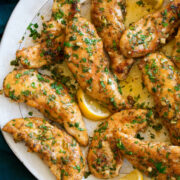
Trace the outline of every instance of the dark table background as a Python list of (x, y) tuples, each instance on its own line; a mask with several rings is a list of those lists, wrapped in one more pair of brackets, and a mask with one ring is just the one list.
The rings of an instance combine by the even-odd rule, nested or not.
[[(16, 157), (10, 149), (4, 139), (0, 130), (0, 180), (35, 180), (35, 178), (33, 176), (24, 166)], [(1, 39), (5, 26), (8, 20), (10, 15), (12, 12), (18, 1), (19, 0), (0, 0), (0, 39)]]

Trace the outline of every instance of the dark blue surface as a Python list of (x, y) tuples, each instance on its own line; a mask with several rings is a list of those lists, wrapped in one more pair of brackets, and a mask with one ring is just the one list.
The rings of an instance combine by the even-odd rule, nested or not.
[(5, 26), (7, 22), (7, 20), (8, 20), (11, 13), (15, 6), (18, 1), (19, 0), (0, 0), (0, 34), (2, 34)]
[[(1, 130), (0, 132), (0, 180), (35, 180), (35, 178), (33, 176), (16, 157), (10, 149), (6, 143), (2, 135)], [(2, 35), (6, 24), (8, 20), (10, 15), (18, 1), (19, 0), (0, 0), (0, 39)]]

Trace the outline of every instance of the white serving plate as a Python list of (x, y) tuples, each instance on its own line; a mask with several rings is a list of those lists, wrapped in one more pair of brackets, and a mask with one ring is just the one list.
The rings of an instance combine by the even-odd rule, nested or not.
[[(31, 44), (30, 38), (28, 36), (28, 31), (25, 35), (26, 29), (31, 22), (33, 23), (37, 22), (40, 26), (41, 22), (41, 15), (43, 15), (45, 19), (49, 20), (51, 13), (51, 8), (53, 0), (20, 0), (12, 14), (10, 18), (1, 41), (0, 48), (0, 88), (2, 89), (4, 77), (14, 68), (9, 65), (11, 60), (15, 59), (15, 54), (17, 49), (22, 48), (22, 46), (27, 46)], [(55, 180), (55, 178), (52, 174), (49, 169), (37, 155), (33, 153), (27, 152), (27, 147), (22, 143), (14, 143), (12, 136), (2, 131), (6, 141), (11, 149), (20, 160), (37, 179), (44, 180)], [(0, 129), (9, 121), (14, 118), (27, 117), (29, 111), (33, 111), (33, 116), (42, 117), (42, 115), (36, 110), (25, 105), (12, 102), (7, 98), (0, 96)], [(88, 19), (90, 19), (90, 0), (87, 0), (82, 6), (82, 15)], [(93, 136), (93, 132), (97, 125), (97, 122), (90, 121), (84, 118), (89, 135), (89, 136)], [(120, 175), (121, 176), (128, 173), (133, 169), (130, 163), (126, 159), (121, 170)], [(88, 178), (88, 180), (93, 180), (98, 179), (91, 175)], [(24, 35), (25, 41), (23, 44), (19, 42)], [(85, 155), (87, 151), (87, 148), (82, 148)], [(86, 0), (80, 0), (83, 2)], [(113, 180), (120, 178), (118, 177)], [(40, 16), (37, 15), (40, 13)]]
[[(44, 18), (48, 20), (50, 17), (53, 0), (20, 0), (13, 12), (10, 18), (1, 41), (0, 48), (0, 89), (2, 89), (4, 77), (11, 71), (13, 70), (13, 67), (9, 65), (11, 60), (15, 59), (15, 54), (17, 49), (22, 48), (22, 46), (27, 46), (32, 43), (28, 37), (28, 32), (25, 34), (26, 29), (31, 22), (33, 23), (37, 22), (40, 26), (41, 22), (41, 16), (36, 15), (39, 13), (44, 16)], [(39, 157), (35, 153), (31, 153), (27, 152), (27, 147), (22, 143), (15, 143), (11, 135), (7, 134), (9, 133), (2, 132), (7, 143), (14, 153), (27, 168), (37, 179), (44, 180), (53, 180), (56, 178), (52, 174), (49, 169)], [(34, 109), (23, 104), (12, 102), (7, 98), (0, 96), (0, 129), (9, 121), (14, 118), (27, 117), (29, 111), (33, 111), (33, 116), (44, 117), (38, 111)], [(87, 120), (86, 121), (87, 124), (88, 122), (89, 132), (91, 135), (97, 123), (91, 122)], [(83, 5), (82, 14), (86, 14), (86, 17), (89, 18), (89, 11), (87, 11), (87, 4)], [(19, 42), (24, 35), (25, 39), (25, 43), (21, 43)], [(92, 175), (87, 179), (96, 179)], [(84, 148), (83, 151), (87, 151), (87, 148)], [(86, 0), (81, 0), (82, 3)]]

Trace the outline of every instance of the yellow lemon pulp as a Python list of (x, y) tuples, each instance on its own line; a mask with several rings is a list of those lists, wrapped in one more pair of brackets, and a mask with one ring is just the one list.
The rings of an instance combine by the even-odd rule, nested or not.
[(94, 120), (100, 120), (105, 119), (111, 115), (109, 114), (111, 114), (109, 110), (101, 106), (98, 102), (87, 95), (81, 90), (83, 89), (79, 89), (77, 93), (77, 97), (79, 106), (84, 116), (89, 119)]
[(141, 172), (137, 170), (135, 170), (125, 176), (119, 179), (120, 180), (143, 180), (143, 176)]

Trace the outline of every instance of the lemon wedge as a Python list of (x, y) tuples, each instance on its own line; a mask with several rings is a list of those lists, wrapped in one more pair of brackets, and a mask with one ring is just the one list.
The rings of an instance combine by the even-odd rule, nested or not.
[(143, 180), (143, 176), (141, 172), (137, 170), (133, 170), (132, 172), (125, 176), (119, 179), (120, 180)]
[(146, 2), (152, 5), (155, 9), (159, 9), (163, 4), (164, 0), (146, 0)]
[(89, 119), (94, 120), (101, 120), (106, 118), (110, 116), (110, 114), (111, 114), (109, 110), (101, 106), (98, 102), (87, 95), (81, 90), (83, 89), (79, 89), (77, 93), (77, 97), (79, 106), (84, 116)]

